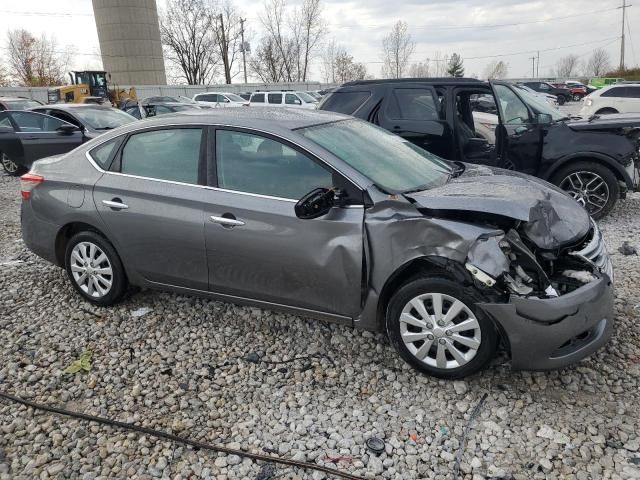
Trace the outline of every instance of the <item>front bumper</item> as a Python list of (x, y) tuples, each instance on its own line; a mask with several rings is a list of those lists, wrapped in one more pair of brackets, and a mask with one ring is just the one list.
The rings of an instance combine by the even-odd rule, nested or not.
[(612, 282), (607, 275), (600, 275), (598, 279), (591, 282), (574, 291), (556, 298), (545, 299), (525, 298), (512, 296), (507, 304), (479, 304), (480, 308), (488, 314), (501, 326), (509, 341), (513, 368), (523, 370), (544, 370), (561, 368), (574, 363), (588, 356), (603, 346), (610, 338), (613, 326), (614, 314), (613, 306), (614, 294)]

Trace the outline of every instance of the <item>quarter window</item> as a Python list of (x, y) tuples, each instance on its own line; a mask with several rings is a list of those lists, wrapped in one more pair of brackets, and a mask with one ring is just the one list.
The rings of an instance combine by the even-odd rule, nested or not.
[(202, 129), (198, 128), (175, 128), (177, 129), (158, 130), (135, 134), (131, 136), (122, 150), (121, 165), (121, 172), (127, 174), (158, 179), (194, 184), (198, 184), (198, 170)]
[(119, 139), (114, 139), (99, 146), (90, 151), (90, 155), (95, 162), (104, 170), (108, 170), (111, 162), (110, 161), (115, 148), (119, 142)]
[(216, 133), (216, 150), (218, 186), (224, 189), (290, 199), (298, 199), (314, 189), (319, 187), (332, 188), (332, 173), (305, 155), (275, 140), (247, 133), (231, 131), (219, 130)]

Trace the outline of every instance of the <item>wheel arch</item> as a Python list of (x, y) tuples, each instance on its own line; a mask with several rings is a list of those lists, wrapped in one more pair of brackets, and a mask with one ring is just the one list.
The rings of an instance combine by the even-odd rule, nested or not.
[(66, 224), (60, 228), (56, 236), (55, 243), (55, 256), (57, 265), (64, 268), (65, 262), (65, 253), (68, 242), (75, 234), (86, 231), (91, 231), (96, 233), (101, 236), (110, 243), (120, 258), (120, 255), (114, 244), (104, 232), (94, 225), (80, 221), (74, 221)]
[(564, 157), (554, 163), (544, 174), (542, 178), (548, 181), (550, 180), (552, 176), (562, 168), (572, 163), (583, 162), (595, 162), (610, 169), (620, 181), (624, 182), (630, 190), (633, 190), (633, 181), (622, 166), (610, 156), (596, 152), (578, 152)]

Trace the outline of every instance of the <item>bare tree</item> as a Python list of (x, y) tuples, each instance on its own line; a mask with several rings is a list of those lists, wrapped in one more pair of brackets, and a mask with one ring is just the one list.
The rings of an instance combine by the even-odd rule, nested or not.
[(586, 73), (597, 77), (605, 74), (611, 70), (611, 58), (609, 54), (604, 48), (599, 48), (593, 51), (587, 63), (586, 69)]
[(219, 50), (225, 77), (225, 83), (231, 84), (232, 78), (231, 72), (236, 56), (241, 50), (241, 17), (231, 2), (228, 0), (220, 7), (220, 12), (216, 16), (216, 27), (215, 32), (216, 40)]
[(274, 39), (269, 36), (262, 39), (260, 43), (249, 60), (249, 68), (260, 80), (266, 83), (280, 82), (288, 80), (284, 58), (281, 54), (280, 50)]
[(271, 61), (273, 65), (266, 65), (261, 67), (260, 70), (272, 70), (278, 64), (283, 73), (283, 80), (288, 81), (294, 81), (295, 76), (294, 72), (295, 68), (295, 51), (293, 43), (287, 35), (285, 21), (286, 0), (265, 0), (264, 5), (264, 11), (260, 18), (262, 24), (266, 32), (266, 39), (263, 39), (262, 45), (269, 45), (269, 55), (262, 57)]
[(409, 68), (409, 77), (416, 78), (426, 78), (430, 77), (430, 71), (429, 58), (424, 62), (419, 62), (411, 64)]
[(449, 63), (449, 56), (438, 51), (434, 55), (430, 62), (432, 64), (433, 68), (432, 67), (433, 76), (438, 78), (446, 76)]
[(58, 51), (55, 39), (43, 36), (36, 38), (25, 29), (8, 31), (9, 65), (13, 76), (24, 86), (42, 86), (57, 85), (64, 81), (64, 73), (69, 62), (69, 55)]
[(408, 23), (401, 21), (397, 21), (388, 35), (383, 38), (383, 68), (382, 70), (383, 76), (390, 78), (402, 78), (406, 72), (409, 61), (415, 47), (415, 43), (408, 31)]
[(335, 58), (335, 81), (338, 83), (343, 83), (358, 80), (362, 80), (366, 77), (367, 73), (365, 65), (355, 61), (352, 55), (342, 48), (338, 48)]
[(335, 60), (338, 47), (334, 38), (333, 38), (328, 41), (324, 47), (321, 55), (322, 59), (322, 65), (321, 69), (323, 78), (325, 83), (336, 83), (335, 74)]
[(309, 64), (318, 47), (321, 40), (326, 35), (326, 27), (322, 15), (322, 6), (319, 0), (304, 0), (301, 7), (295, 9), (289, 23), (292, 33), (294, 48), (295, 48), (297, 81), (307, 81)]
[(216, 12), (211, 3), (200, 0), (167, 0), (165, 12), (161, 15), (160, 24), (161, 36), (166, 58), (180, 70), (180, 77), (190, 85), (207, 84), (212, 82), (216, 74), (217, 65), (220, 59), (220, 49), (217, 42), (216, 29)]
[(579, 56), (573, 54), (569, 54), (559, 59), (556, 63), (556, 76), (560, 78), (569, 78), (577, 74), (580, 67), (580, 61)]
[(10, 85), (9, 77), (6, 68), (4, 64), (0, 63), (0, 87), (6, 87)]
[(490, 80), (493, 79), (505, 79), (508, 75), (508, 66), (505, 62), (501, 61), (494, 60), (486, 67), (484, 77)]

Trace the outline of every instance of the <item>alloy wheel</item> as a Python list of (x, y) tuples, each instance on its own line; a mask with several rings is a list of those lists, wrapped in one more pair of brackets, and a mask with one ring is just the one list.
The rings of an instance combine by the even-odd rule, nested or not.
[(427, 293), (418, 296), (409, 301), (403, 309), (399, 318), (401, 339), (408, 350), (416, 359), (431, 367), (446, 370), (462, 367), (472, 360), (476, 355), (481, 344), (481, 330), (478, 320), (472, 311), (461, 301), (449, 295), (438, 293)]
[(560, 188), (564, 190), (577, 201), (586, 208), (591, 215), (597, 214), (606, 206), (610, 196), (609, 187), (603, 178), (595, 172), (587, 171), (576, 171), (565, 177), (560, 183)]
[(114, 277), (112, 266), (107, 256), (99, 246), (91, 242), (86, 241), (76, 244), (71, 253), (70, 264), (73, 279), (81, 290), (91, 297), (98, 299), (103, 297), (109, 293), (112, 287)]
[(2, 157), (1, 159), (2, 165), (5, 171), (10, 174), (14, 174), (18, 171), (18, 167), (19, 168), (17, 164), (11, 160), (9, 158), (5, 153), (2, 153)]

